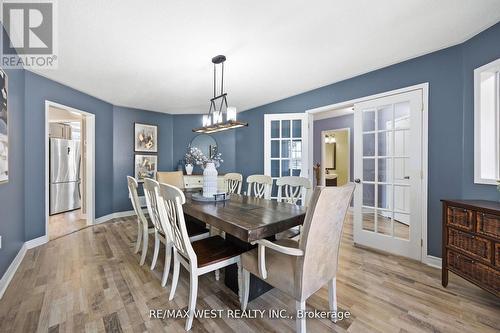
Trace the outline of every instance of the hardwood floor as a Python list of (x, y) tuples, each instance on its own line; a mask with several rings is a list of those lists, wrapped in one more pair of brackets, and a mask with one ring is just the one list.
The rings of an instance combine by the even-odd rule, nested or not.
[(63, 213), (49, 216), (49, 227), (48, 225), (49, 241), (71, 233), (82, 229), (87, 227), (87, 221), (82, 218), (81, 211), (80, 209), (72, 211)]
[[(136, 236), (136, 221), (130, 217), (80, 230), (28, 251), (24, 259), (0, 303), (0, 332), (145, 332), (184, 332), (184, 319), (149, 319), (150, 309), (178, 309), (187, 307), (189, 284), (187, 272), (182, 269), (175, 299), (169, 303), (170, 277), (166, 289), (160, 286), (163, 257), (162, 250), (155, 271), (150, 271), (151, 248), (145, 266), (138, 266), (139, 256), (132, 253)], [(448, 288), (441, 288), (439, 270), (411, 260), (354, 247), (352, 240), (352, 225), (349, 217), (345, 227), (340, 256), (339, 273), (337, 280), (339, 310), (348, 310), (352, 316), (335, 324), (326, 319), (307, 319), (308, 332), (498, 332), (500, 328), (500, 299), (451, 274)], [(231, 319), (227, 318), (207, 319), (194, 319), (192, 332), (295, 332), (295, 321), (290, 319)], [(216, 309), (233, 310), (239, 308), (237, 296), (225, 286), (222, 278), (216, 282), (213, 273), (200, 277), (197, 310)], [(249, 309), (285, 309), (292, 315), (295, 311), (295, 301), (275, 289), (249, 303)], [(308, 300), (307, 309), (328, 310), (328, 294), (326, 286)]]

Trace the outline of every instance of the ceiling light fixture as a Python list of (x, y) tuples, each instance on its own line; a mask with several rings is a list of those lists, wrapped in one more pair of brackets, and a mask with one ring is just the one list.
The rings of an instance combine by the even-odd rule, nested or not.
[[(219, 55), (212, 58), (212, 62), (214, 65), (214, 76), (213, 87), (214, 95), (212, 99), (210, 99), (210, 107), (207, 115), (203, 115), (202, 122), (203, 126), (201, 127), (192, 129), (193, 132), (202, 133), (213, 133), (241, 127), (248, 126), (248, 123), (242, 122), (236, 120), (236, 107), (228, 107), (227, 98), (227, 93), (225, 93), (223, 89), (224, 79), (224, 63), (227, 58), (223, 55)], [(220, 94), (217, 96), (216, 85), (217, 64), (221, 66), (221, 79)]]

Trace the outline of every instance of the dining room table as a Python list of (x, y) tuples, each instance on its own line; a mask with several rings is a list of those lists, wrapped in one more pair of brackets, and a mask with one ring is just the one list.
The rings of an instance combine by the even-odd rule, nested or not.
[[(185, 190), (186, 202), (183, 206), (184, 213), (188, 218), (199, 221), (224, 232), (226, 240), (236, 245), (246, 251), (257, 247), (251, 243), (261, 239), (273, 240), (276, 234), (303, 224), (307, 208), (298, 205), (231, 193), (229, 199), (211, 202), (203, 202), (192, 199), (192, 195), (200, 190)], [(273, 288), (271, 286), (252, 274), (250, 280), (249, 301)], [(238, 273), (236, 264), (225, 268), (224, 281), (225, 285), (238, 295)]]

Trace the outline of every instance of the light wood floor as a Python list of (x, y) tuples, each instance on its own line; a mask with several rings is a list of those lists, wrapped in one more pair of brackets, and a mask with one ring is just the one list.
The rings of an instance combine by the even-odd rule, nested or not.
[(84, 228), (87, 227), (86, 220), (82, 218), (81, 211), (80, 209), (72, 211), (63, 213), (49, 216), (49, 224), (48, 228), (49, 240), (52, 240), (71, 233)]
[[(177, 309), (186, 307), (188, 295), (188, 277), (183, 269), (174, 301), (168, 302), (169, 281), (165, 289), (160, 286), (161, 264), (152, 273), (147, 266), (138, 266), (138, 255), (132, 254), (136, 231), (135, 221), (129, 218), (88, 228), (57, 239), (28, 252), (0, 303), (0, 332), (116, 332), (124, 331), (129, 332), (184, 332), (184, 320), (149, 319), (149, 309)], [(340, 256), (339, 276), (337, 280), (339, 308), (353, 313), (351, 318), (334, 324), (327, 320), (307, 320), (308, 332), (498, 332), (500, 328), (500, 300), (452, 274), (448, 288), (444, 289), (440, 284), (440, 271), (413, 261), (394, 256), (377, 253), (354, 247), (352, 241), (352, 226), (349, 218), (345, 229)], [(294, 320), (248, 319), (239, 320), (225, 319), (194, 319), (192, 332), (293, 332), (295, 328)], [(225, 287), (222, 281), (216, 282), (212, 273), (200, 278), (197, 309), (238, 309), (237, 296)], [(294, 314), (295, 302), (277, 290), (272, 290), (249, 304), (249, 309), (285, 309)], [(327, 289), (323, 288), (307, 301), (308, 309), (328, 310)], [(151, 263), (151, 250), (147, 262)], [(159, 262), (163, 260), (161, 251)]]

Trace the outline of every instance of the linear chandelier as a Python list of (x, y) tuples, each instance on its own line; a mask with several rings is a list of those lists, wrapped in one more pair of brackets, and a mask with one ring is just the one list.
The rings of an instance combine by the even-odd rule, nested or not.
[[(241, 127), (248, 126), (248, 123), (242, 122), (236, 120), (236, 107), (228, 107), (227, 98), (227, 93), (225, 93), (223, 89), (224, 79), (224, 63), (227, 58), (223, 55), (219, 55), (212, 58), (212, 62), (214, 65), (214, 83), (213, 88), (214, 96), (210, 100), (210, 107), (208, 113), (203, 116), (203, 126), (198, 128), (193, 128), (192, 131), (199, 133), (213, 133), (227, 130)], [(216, 85), (217, 64), (221, 66), (221, 83), (219, 96), (218, 94), (217, 96)]]

